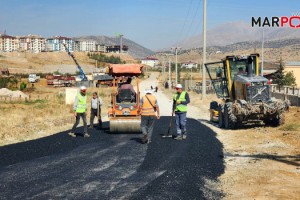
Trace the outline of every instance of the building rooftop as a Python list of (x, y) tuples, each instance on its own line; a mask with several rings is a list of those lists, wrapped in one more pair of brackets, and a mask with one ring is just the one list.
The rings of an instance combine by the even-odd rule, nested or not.
[(285, 66), (300, 66), (300, 61), (291, 61), (289, 62), (285, 62)]

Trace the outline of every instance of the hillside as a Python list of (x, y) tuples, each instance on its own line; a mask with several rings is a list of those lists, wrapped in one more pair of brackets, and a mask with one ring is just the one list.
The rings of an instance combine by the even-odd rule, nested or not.
[[(154, 54), (154, 52), (136, 43), (131, 40), (127, 39), (123, 37), (122, 39), (122, 43), (123, 45), (127, 45), (129, 47), (129, 51), (128, 53), (135, 58), (140, 59)], [(114, 45), (120, 45), (120, 38), (116, 37), (98, 36), (83, 36), (79, 37), (72, 38), (75, 40), (83, 40), (81, 39), (88, 40), (95, 40), (97, 44)]]
[[(64, 73), (74, 73), (77, 71), (77, 67), (71, 57), (65, 52), (48, 52), (32, 53), (10, 52), (2, 52), (0, 55), (0, 68), (9, 68), (10, 73), (39, 73), (37, 72), (46, 73), (51, 73), (57, 71)], [(96, 71), (95, 66), (95, 60), (89, 58), (86, 52), (73, 52), (74, 55), (79, 64), (83, 69), (86, 73), (90, 73)], [(116, 54), (110, 53), (105, 55), (109, 56), (112, 55), (117, 56), (128, 63), (134, 63), (137, 61), (133, 57), (127, 54)]]
[[(265, 42), (264, 47), (264, 60), (273, 62), (278, 61), (281, 57), (285, 61), (300, 61), (300, 52), (299, 54), (300, 46), (300, 39), (287, 39), (285, 40), (281, 40), (269, 41)], [(207, 62), (213, 61), (217, 61), (223, 58), (228, 55), (244, 55), (252, 53), (257, 53), (261, 54), (261, 42), (255, 41), (249, 41), (245, 42), (240, 42), (223, 46), (211, 46), (207, 48)], [(198, 63), (202, 63), (202, 48), (193, 48), (195, 49), (183, 50), (179, 51), (178, 58), (179, 63), (191, 61)], [(162, 61), (163, 59), (158, 53), (157, 56)]]
[[(220, 25), (208, 30), (207, 33), (207, 46), (224, 46), (241, 42), (253, 42), (262, 40), (262, 30), (264, 30), (264, 41), (276, 41), (283, 40), (300, 39), (300, 29), (284, 28), (252, 28), (250, 22), (246, 23), (242, 21), (237, 22), (231, 22)], [(204, 35), (201, 34), (188, 38), (178, 44), (184, 49), (188, 49), (201, 47), (203, 44), (203, 36)]]

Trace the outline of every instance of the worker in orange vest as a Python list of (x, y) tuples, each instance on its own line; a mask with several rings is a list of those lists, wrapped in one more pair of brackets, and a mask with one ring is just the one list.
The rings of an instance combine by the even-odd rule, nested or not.
[(148, 145), (151, 141), (151, 138), (155, 121), (155, 120), (160, 118), (159, 112), (159, 108), (157, 100), (155, 96), (153, 95), (152, 94), (153, 90), (147, 90), (145, 91), (146, 95), (141, 98), (140, 103), (139, 111), (141, 115), (141, 128), (143, 136), (142, 139), (142, 143), (148, 143)]

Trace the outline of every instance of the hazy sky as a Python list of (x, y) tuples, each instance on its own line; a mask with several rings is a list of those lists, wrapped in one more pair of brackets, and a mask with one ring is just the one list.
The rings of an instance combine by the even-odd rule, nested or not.
[[(20, 35), (37, 34), (45, 37), (49, 37), (57, 35), (73, 37), (73, 36), (94, 35), (104, 35), (112, 37), (121, 32), (125, 37), (153, 50), (159, 49), (172, 46), (192, 35), (196, 35), (202, 32), (203, 8), (203, 0), (46, 0), (0, 0), (0, 32), (3, 33), (6, 29), (6, 34), (11, 35)], [(244, 21), (250, 25), (252, 16), (260, 17), (269, 16), (289, 16), (293, 14), (300, 14), (300, 0), (207, 0), (207, 27), (210, 28), (226, 22), (239, 21)]]

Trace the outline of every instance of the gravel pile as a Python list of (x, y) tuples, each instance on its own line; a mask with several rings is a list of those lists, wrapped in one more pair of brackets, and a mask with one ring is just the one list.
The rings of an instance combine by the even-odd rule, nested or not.
[(19, 98), (23, 99), (28, 98), (28, 95), (27, 95), (22, 92), (18, 90), (16, 91), (12, 91), (6, 88), (2, 88), (1, 90), (0, 88), (0, 96), (15, 98)]

